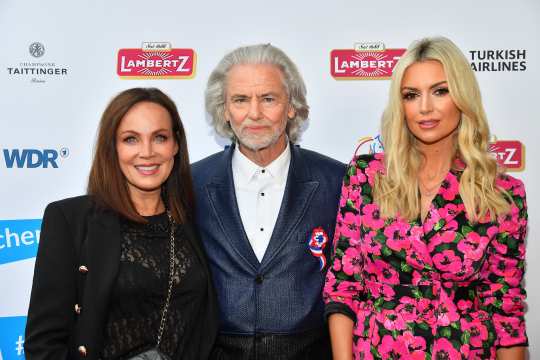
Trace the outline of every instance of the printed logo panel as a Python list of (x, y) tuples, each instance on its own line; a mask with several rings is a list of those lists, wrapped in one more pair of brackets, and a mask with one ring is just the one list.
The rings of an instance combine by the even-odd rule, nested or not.
[(194, 76), (196, 57), (194, 49), (180, 49), (161, 47), (156, 45), (148, 46), (155, 43), (145, 43), (143, 48), (137, 49), (133, 48), (129, 49), (121, 49), (118, 51), (117, 66), (117, 74), (122, 78), (128, 79), (147, 78), (163, 79), (170, 78), (190, 78)]
[(501, 141), (497, 141), (490, 144), (489, 150), (496, 159), (501, 167), (502, 167), (509, 171), (519, 171), (523, 170), (525, 163), (525, 150), (523, 145), (520, 141), (510, 140), (503, 140)]
[[(6, 68), (8, 74), (11, 79), (20, 80), (28, 80), (32, 83), (37, 84), (43, 84), (50, 80), (64, 78), (68, 76), (69, 68), (65, 65), (59, 64), (54, 60), (54, 56), (52, 57), (47, 54), (46, 55), (45, 46), (42, 42), (36, 41), (26, 47), (28, 51), (25, 56), (25, 60), (21, 61), (16, 64), (9, 64)], [(25, 48), (22, 46), (21, 50)]]
[(17, 317), (0, 317), (0, 360), (25, 360), (24, 351), (24, 334), (27, 317), (25, 316), (19, 316)]
[(9, 169), (14, 168), (58, 168), (60, 158), (66, 158), (69, 154), (69, 149), (64, 147), (59, 150), (51, 149), (2, 149), (2, 155), (4, 159), (5, 167)]
[(368, 80), (389, 79), (392, 75), (393, 70), (399, 59), (406, 50), (406, 49), (367, 50), (343, 49), (336, 49), (331, 51), (330, 57), (331, 59), (331, 75), (336, 79), (359, 79)]
[(42, 219), (23, 219), (21, 220), (0, 220), (0, 264), (12, 262), (29, 258), (36, 257), (39, 240)]
[(468, 50), (472, 70), (476, 72), (519, 72), (526, 71), (528, 66), (527, 61), (527, 49), (479, 49), (477, 50)]

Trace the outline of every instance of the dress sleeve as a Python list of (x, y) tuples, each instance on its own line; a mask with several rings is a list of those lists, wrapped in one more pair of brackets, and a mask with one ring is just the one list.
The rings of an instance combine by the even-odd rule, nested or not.
[(363, 290), (362, 271), (362, 264), (363, 260), (360, 251), (360, 206), (363, 200), (363, 192), (370, 191), (365, 171), (369, 162), (360, 157), (352, 160), (344, 176), (338, 209), (333, 242), (334, 246), (330, 265), (326, 278), (323, 294), (323, 298), (325, 302), (325, 316), (335, 313), (341, 313), (356, 321), (356, 315), (358, 308), (358, 301), (355, 296)]
[(508, 176), (503, 178), (498, 184), (512, 196), (511, 212), (507, 215), (500, 217), (494, 229), (497, 233), (488, 249), (487, 260), (483, 267), (481, 275), (482, 280), (478, 288), (479, 299), (481, 307), (487, 309), (493, 321), (497, 337), (496, 342), (497, 347), (527, 346), (528, 342), (525, 329), (524, 312), (524, 303), (526, 292), (522, 285), (524, 272), (525, 250), (525, 240), (527, 228), (527, 207), (524, 186), (521, 181)]
[(75, 315), (73, 306), (76, 302), (76, 269), (74, 248), (67, 221), (59, 206), (52, 203), (46, 209), (43, 218), (38, 251), (35, 264), (33, 282), (25, 334), (25, 355), (27, 360), (68, 359), (68, 343), (73, 330)]

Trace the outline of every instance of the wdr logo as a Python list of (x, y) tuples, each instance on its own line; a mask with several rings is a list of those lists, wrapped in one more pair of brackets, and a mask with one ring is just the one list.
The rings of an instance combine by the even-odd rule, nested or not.
[(50, 168), (48, 167), (58, 168), (58, 157), (65, 158), (69, 155), (69, 150), (66, 148), (62, 148), (58, 151), (53, 149), (45, 149), (41, 150), (37, 149), (3, 149), (3, 153), (5, 164), (7, 168)]
[(28, 219), (26, 220), (0, 220), (0, 264), (36, 257), (39, 240), (42, 219)]
[(0, 360), (24, 360), (24, 333), (27, 316), (19, 316), (17, 317), (0, 317)]

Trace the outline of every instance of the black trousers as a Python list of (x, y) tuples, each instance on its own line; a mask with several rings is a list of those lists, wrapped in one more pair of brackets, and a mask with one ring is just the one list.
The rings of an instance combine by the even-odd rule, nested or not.
[(214, 349), (211, 356), (211, 360), (323, 360), (332, 360), (331, 347), (328, 332), (326, 328), (288, 335), (258, 334), (247, 336), (223, 335), (223, 334), (218, 335)]

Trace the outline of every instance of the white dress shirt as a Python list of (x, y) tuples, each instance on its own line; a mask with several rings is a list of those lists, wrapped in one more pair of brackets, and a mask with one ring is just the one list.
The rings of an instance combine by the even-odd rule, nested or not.
[(232, 170), (237, 202), (243, 226), (256, 257), (261, 262), (270, 240), (280, 209), (285, 189), (291, 157), (288, 141), (286, 148), (272, 163), (265, 167), (257, 165), (240, 152), (239, 145), (235, 147), (232, 159)]

